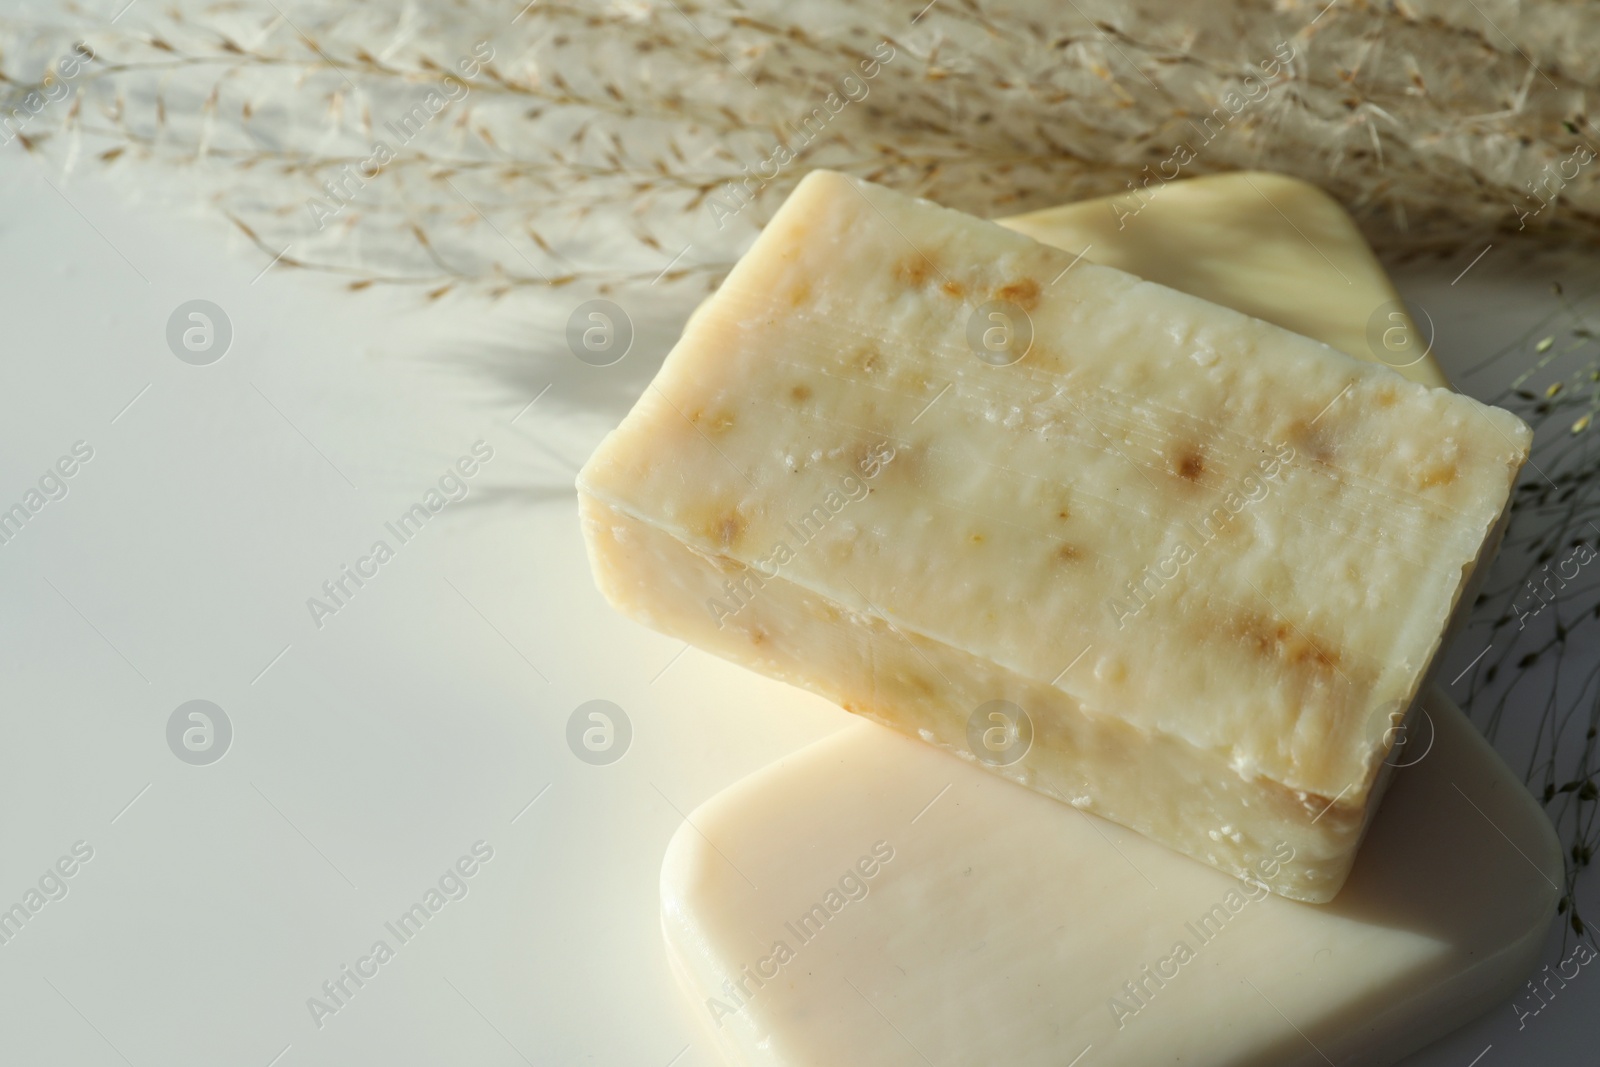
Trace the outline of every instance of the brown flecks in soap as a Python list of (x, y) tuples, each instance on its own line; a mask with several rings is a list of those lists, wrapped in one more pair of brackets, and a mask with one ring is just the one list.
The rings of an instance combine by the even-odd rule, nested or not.
[[(1365, 805), (1361, 798), (1351, 798), (1346, 794), (1330, 797), (1315, 791), (1303, 791), (1292, 789), (1273, 779), (1257, 775), (1249, 780), (1269, 794), (1271, 806), (1276, 809), (1300, 808), (1320, 825), (1332, 824), (1350, 826), (1357, 825), (1362, 821)], [(1275, 883), (1268, 879), (1268, 886)]]
[(752, 645), (759, 646), (766, 642), (768, 638), (768, 633), (759, 627), (754, 627), (749, 631), (749, 635)]
[(1242, 615), (1235, 620), (1236, 631), (1247, 647), (1264, 658), (1273, 658), (1291, 667), (1310, 668), (1319, 672), (1338, 672), (1341, 658), (1338, 649), (1326, 650), (1287, 621), (1250, 613)]
[(1424, 467), (1414, 473), (1414, 481), (1419, 489), (1428, 489), (1436, 486), (1447, 485), (1455, 481), (1459, 472), (1458, 465), (1452, 462), (1444, 461)]
[(995, 298), (1012, 303), (1027, 312), (1037, 308), (1041, 292), (1040, 284), (1030, 277), (1009, 283), (996, 291)]
[(1337, 450), (1330, 422), (1331, 412), (1323, 412), (1320, 418), (1314, 415), (1304, 420), (1298, 419), (1291, 423), (1288, 429), (1290, 443), (1295, 447), (1297, 452), (1303, 452), (1315, 461), (1325, 464), (1331, 463)]
[(864, 470), (858, 466), (856, 471), (865, 477), (876, 468), (877, 475), (868, 479), (875, 489), (908, 483), (917, 486), (923, 485), (926, 472), (920, 444), (915, 447), (909, 443), (879, 438), (875, 461), (869, 460), (869, 466)]
[[(1315, 818), (1320, 821), (1321, 817), (1329, 812), (1338, 798), (1330, 798), (1314, 792), (1305, 793), (1303, 804), (1306, 812), (1315, 812)], [(1340, 814), (1345, 814), (1345, 808), (1340, 808)]]
[(901, 283), (913, 287), (920, 287), (925, 285), (934, 271), (933, 263), (924, 255), (916, 252), (897, 262), (894, 268), (894, 275)]
[(1206, 469), (1203, 457), (1198, 449), (1192, 447), (1181, 450), (1174, 459), (1173, 466), (1174, 472), (1186, 481), (1197, 482)]
[(882, 355), (875, 346), (869, 343), (860, 347), (855, 356), (855, 365), (864, 373), (870, 376), (876, 374), (882, 367)]
[(941, 287), (942, 291), (948, 295), (958, 299), (964, 296), (965, 292), (965, 288), (960, 283), (953, 281), (946, 281)]
[(797, 308), (806, 302), (811, 297), (811, 288), (810, 283), (802, 280), (790, 290), (789, 297), (792, 306)]
[(979, 532), (975, 532), (969, 535), (969, 542), (975, 545), (980, 545), (985, 542), (985, 538), (983, 534)]
[(1069, 543), (1063, 542), (1058, 545), (1053, 554), (1055, 560), (1062, 563), (1072, 563), (1082, 559), (1084, 552), (1077, 546)]
[(746, 526), (746, 519), (735, 509), (718, 517), (711, 525), (710, 534), (713, 541), (725, 549), (732, 549), (736, 545)]
[(812, 397), (813, 393), (810, 387), (804, 384), (797, 384), (791, 388), (789, 396), (797, 403), (802, 403), (808, 400)]

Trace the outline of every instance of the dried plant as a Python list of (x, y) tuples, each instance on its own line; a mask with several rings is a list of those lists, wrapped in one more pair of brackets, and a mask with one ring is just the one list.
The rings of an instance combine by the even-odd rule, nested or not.
[(1578, 909), (1577, 889), (1600, 846), (1600, 574), (1600, 453), (1592, 427), (1600, 408), (1600, 325), (1557, 285), (1559, 319), (1539, 323), (1483, 364), (1512, 364), (1512, 380), (1494, 401), (1517, 412), (1535, 428), (1537, 448), (1517, 487), (1506, 540), (1462, 643), (1473, 657), (1467, 670), (1474, 711), (1490, 740), (1532, 726), (1532, 735), (1512, 742), (1527, 751), (1523, 777), (1557, 826), (1567, 849), (1566, 891), (1559, 904), (1573, 934), (1583, 936), (1587, 929)]
[[(74, 26), (0, 26), (11, 105), (39, 82), (44, 65), (82, 36), (97, 54), (76, 81), (71, 104), (33, 119), (22, 132), (28, 146), (69, 165), (88, 155), (117, 166), (156, 160), (189, 177), (270, 254), (371, 282), (414, 282), (439, 293), (464, 284), (501, 293), (515, 286), (650, 280), (688, 244), (671, 277), (716, 276), (806, 169), (824, 165), (858, 173), (986, 216), (1249, 165), (1304, 176), (1330, 190), (1354, 210), (1381, 251), (1453, 251), (1491, 231), (1530, 228), (1566, 241), (1600, 237), (1600, 194), (1584, 155), (1600, 136), (1582, 109), (1600, 76), (1600, 24), (1592, 5), (1393, 3), (1204, 0), (1006, 4), (956, 0), (893, 7), (837, 0), (804, 4), (656, 2), (493, 4), (478, 0), (408, 4), (277, 5), (264, 1), (131, 10), (112, 27), (80, 14)], [(464, 91), (405, 141), (390, 131), (450, 75)], [(747, 182), (782, 144), (799, 156), (768, 180)], [(868, 91), (835, 114), (824, 104), (850, 77)], [(382, 140), (394, 155), (368, 180), (353, 180)], [(798, 125), (820, 108), (827, 128), (802, 147)], [(892, 56), (869, 80), (860, 73), (877, 49)], [(732, 216), (712, 205), (749, 195), (751, 203)]]

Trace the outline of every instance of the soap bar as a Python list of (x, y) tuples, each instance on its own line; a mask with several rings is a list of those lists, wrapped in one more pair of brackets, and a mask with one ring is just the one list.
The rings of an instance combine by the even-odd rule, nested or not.
[(1514, 994), (1533, 967), (1552, 919), (1563, 870), (1559, 843), (1538, 805), (1459, 711), (1437, 691), (1427, 693), (1388, 793), (1343, 891), (1331, 905), (1309, 905), (1267, 893), (1257, 878), (1240, 882), (1108, 823), (1036, 795), (873, 724), (856, 723), (736, 783), (695, 810), (669, 843), (662, 870), (662, 919), (670, 959), (691, 1012), (730, 1065), (776, 1067), (822, 1064), (1004, 1064), (1010, 1067), (1313, 1067), (1390, 1064)]
[(1308, 182), (1271, 172), (1231, 172), (1169, 182), (1150, 192), (1127, 193), (1073, 203), (998, 220), (1000, 225), (1074, 253), (1085, 249), (1087, 259), (1246, 313), (1320, 341), (1360, 359), (1381, 363), (1422, 384), (1443, 387), (1449, 384), (1432, 351), (1432, 323), (1416, 324), (1353, 220), (1328, 194)]
[(1342, 884), (1381, 786), (1385, 754), (1431, 663), (1463, 587), (1501, 517), (1531, 435), (1515, 416), (1352, 358), (1310, 339), (961, 214), (828, 171), (809, 174), (687, 329), (650, 388), (579, 474), (580, 507), (596, 579), (612, 603), (650, 625), (789, 682), (1242, 877), (1285, 846), (1295, 855), (1264, 880), (1275, 893), (1327, 901)]

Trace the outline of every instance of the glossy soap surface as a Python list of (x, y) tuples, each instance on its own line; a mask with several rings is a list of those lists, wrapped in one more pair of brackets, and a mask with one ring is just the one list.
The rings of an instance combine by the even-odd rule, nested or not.
[(1558, 844), (1540, 809), (1458, 709), (1434, 691), (1405, 758), (1421, 760), (1399, 770), (1341, 895), (1325, 906), (1287, 900), (1187, 859), (1141, 836), (1033, 793), (873, 724), (853, 725), (727, 788), (690, 815), (669, 846), (662, 873), (663, 928), (687, 1001), (733, 1065), (851, 1065), (1001, 1064), (1046, 1067), (1080, 1064), (1206, 1067), (1346, 1067), (1388, 1064), (1511, 995), (1531, 968), (1552, 916), (1562, 869)]

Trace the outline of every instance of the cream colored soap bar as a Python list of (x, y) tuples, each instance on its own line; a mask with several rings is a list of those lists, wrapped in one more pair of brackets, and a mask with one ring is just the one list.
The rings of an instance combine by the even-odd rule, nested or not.
[(1559, 843), (1538, 806), (1460, 712), (1435, 691), (1403, 751), (1416, 764), (1400, 768), (1342, 894), (1327, 906), (1290, 901), (1184, 858), (1132, 833), (1011, 785), (872, 724), (856, 724), (729, 787), (697, 809), (669, 844), (662, 871), (663, 922), (669, 953), (689, 1006), (729, 1063), (748, 1067), (998, 1065), (1009, 1067), (1314, 1067), (1387, 1065), (1514, 994), (1531, 971), (1554, 912), (1562, 870)]
[(826, 171), (808, 176), (721, 288), (694, 317), (651, 388), (579, 475), (580, 501), (596, 577), (613, 603), (646, 622), (984, 764), (1017, 781), (1123, 824), (1231, 873), (1247, 874), (1283, 846), (1295, 855), (1264, 881), (1283, 895), (1327, 901), (1343, 882), (1380, 785), (1382, 761), (1526, 456), (1528, 429), (1512, 415), (1351, 359), (1320, 343), (962, 215)]
[(1001, 225), (1073, 253), (1087, 249), (1085, 258), (1223, 305), (1321, 341), (1360, 359), (1382, 363), (1427, 386), (1447, 386), (1448, 381), (1431, 352), (1431, 325), (1419, 330), (1351, 217), (1323, 191), (1304, 181), (1269, 172), (1236, 172), (1170, 182), (1151, 193), (1108, 196), (998, 220)]

